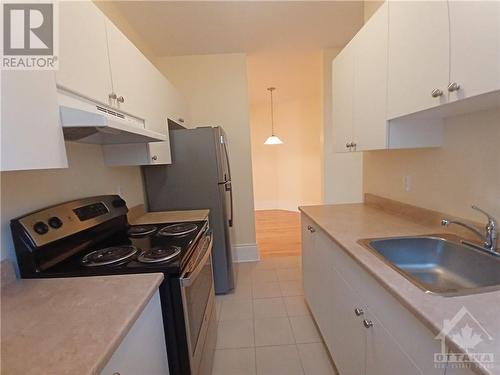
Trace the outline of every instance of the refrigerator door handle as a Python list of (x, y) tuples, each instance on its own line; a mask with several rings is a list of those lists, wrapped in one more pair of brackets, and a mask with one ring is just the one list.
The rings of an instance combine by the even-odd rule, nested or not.
[(228, 175), (229, 176), (226, 176), (227, 181), (231, 181), (231, 174), (229, 158), (227, 146), (227, 142), (224, 137), (225, 136), (221, 136), (221, 142), (223, 146), (225, 157)]
[(230, 196), (230, 217), (228, 221), (229, 222), (229, 226), (232, 227), (233, 225), (233, 216), (234, 212), (233, 203), (233, 195), (231, 182), (229, 182), (225, 184), (225, 190), (229, 192)]

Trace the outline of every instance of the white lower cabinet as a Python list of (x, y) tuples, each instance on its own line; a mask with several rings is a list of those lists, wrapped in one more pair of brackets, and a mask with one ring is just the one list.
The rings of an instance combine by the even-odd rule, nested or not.
[(159, 292), (156, 292), (110, 359), (100, 374), (105, 375), (168, 375), (169, 372), (161, 309)]
[(362, 302), (357, 294), (340, 276), (333, 268), (331, 268), (332, 282), (329, 287), (332, 291), (329, 295), (333, 313), (327, 316), (330, 323), (330, 329), (325, 338), (329, 350), (340, 374), (353, 375), (365, 374), (366, 370), (365, 366), (366, 340), (366, 334), (365, 329), (362, 324), (362, 319), (355, 314), (355, 309), (363, 310)]
[(434, 339), (434, 334), (418, 320), (360, 266), (332, 239), (308, 218), (302, 215), (303, 261), (303, 277), (305, 297), (334, 362), (341, 375), (411, 375), (415, 374), (444, 375), (445, 369), (434, 367), (434, 353), (440, 352), (440, 342)]

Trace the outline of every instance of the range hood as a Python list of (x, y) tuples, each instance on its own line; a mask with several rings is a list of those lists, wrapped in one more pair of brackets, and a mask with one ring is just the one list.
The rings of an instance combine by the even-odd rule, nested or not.
[(58, 89), (58, 98), (61, 123), (65, 140), (78, 142), (98, 144), (113, 144), (144, 143), (162, 141), (167, 141), (167, 135), (145, 129), (145, 121), (141, 119), (119, 111), (113, 108), (101, 104), (67, 91)]

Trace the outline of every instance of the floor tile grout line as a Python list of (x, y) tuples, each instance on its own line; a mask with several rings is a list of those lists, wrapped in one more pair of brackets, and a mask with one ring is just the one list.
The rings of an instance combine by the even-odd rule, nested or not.
[(252, 315), (253, 319), (252, 323), (253, 331), (253, 339), (254, 345), (253, 349), (254, 355), (254, 374), (257, 374), (257, 357), (256, 340), (255, 319), (254, 297), (253, 285), (254, 277), (253, 272), (251, 277), (252, 285), (251, 289), (252, 301), (252, 307), (251, 305), (252, 311)]
[(305, 370), (304, 366), (302, 362), (302, 357), (301, 359), (300, 352), (298, 346), (296, 335), (292, 325), (291, 318), (290, 316), (286, 317), (288, 318), (289, 324), (292, 331), (292, 334), (294, 338), (296, 351), (297, 351), (297, 354), (301, 368), (303, 374), (305, 375)]

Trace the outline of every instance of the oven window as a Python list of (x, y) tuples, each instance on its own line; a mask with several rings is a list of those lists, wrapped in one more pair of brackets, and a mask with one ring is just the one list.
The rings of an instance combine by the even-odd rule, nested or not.
[(206, 308), (210, 295), (213, 283), (212, 268), (211, 258), (209, 257), (202, 270), (190, 286), (185, 289), (185, 294), (186, 298), (189, 324), (190, 340), (192, 348), (191, 347), (192, 352), (191, 355), (193, 355), (196, 349), (199, 336), (202, 326)]

